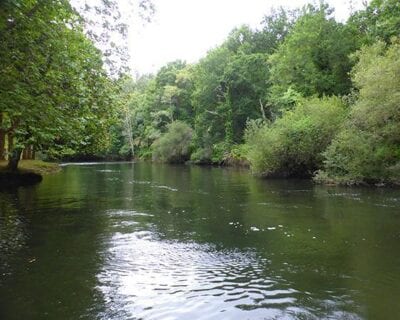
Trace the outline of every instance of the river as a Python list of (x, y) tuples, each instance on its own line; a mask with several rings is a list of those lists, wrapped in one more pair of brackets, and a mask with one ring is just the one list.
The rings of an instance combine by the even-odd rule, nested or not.
[(389, 189), (348, 188), (315, 186), (309, 181), (256, 179), (245, 170), (191, 166), (154, 165), (146, 163), (101, 163), (64, 166), (61, 173), (48, 176), (37, 186), (0, 191), (0, 319), (162, 319), (382, 319), (400, 319), (400, 190)]

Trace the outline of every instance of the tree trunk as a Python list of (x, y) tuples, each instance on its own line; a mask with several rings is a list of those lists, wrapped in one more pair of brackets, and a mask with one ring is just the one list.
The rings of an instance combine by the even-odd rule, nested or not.
[(260, 108), (262, 116), (262, 119), (265, 121), (267, 121), (267, 118), (265, 112), (264, 107), (262, 103), (261, 99), (259, 99)]
[(17, 171), (19, 161), (21, 156), (22, 150), (18, 148), (19, 149), (14, 149), (9, 156), (8, 164), (7, 168), (11, 171)]
[(33, 160), (33, 156), (32, 158), (33, 152), (33, 146), (31, 145), (29, 145), (27, 149), (27, 159), (32, 160)]
[(21, 156), (22, 150), (23, 149), (18, 148), (14, 149), (14, 136), (12, 132), (8, 132), (8, 162), (7, 169), (11, 171), (17, 171), (19, 161)]
[(2, 127), (3, 119), (3, 114), (1, 111), (0, 114), (0, 160), (5, 160), (5, 136), (6, 136), (5, 132), (1, 127)]
[(10, 131), (7, 136), (8, 140), (8, 153), (10, 154), (13, 150), (14, 142), (14, 138), (12, 133)]
[(5, 138), (6, 136), (4, 131), (0, 129), (0, 160), (5, 160)]
[(26, 160), (29, 159), (28, 150), (29, 147), (25, 147), (25, 149), (23, 149), (22, 156), (22, 160)]
[(25, 160), (32, 160), (33, 158), (33, 146), (31, 145), (27, 145), (29, 146), (26, 146), (22, 153), (22, 159)]

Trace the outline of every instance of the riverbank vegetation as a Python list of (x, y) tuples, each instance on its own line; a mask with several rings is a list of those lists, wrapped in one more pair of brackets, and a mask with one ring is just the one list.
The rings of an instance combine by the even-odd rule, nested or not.
[[(280, 9), (265, 17), (260, 29), (254, 30), (246, 26), (237, 27), (221, 45), (211, 50), (196, 64), (188, 65), (181, 61), (170, 62), (154, 76), (144, 76), (135, 81), (128, 79), (131, 89), (127, 105), (120, 116), (124, 120), (120, 129), (133, 138), (131, 147), (122, 142), (119, 153), (142, 158), (151, 158), (171, 162), (183, 162), (189, 159), (195, 164), (249, 164), (255, 174), (266, 177), (314, 177), (317, 182), (353, 184), (374, 183), (399, 183), (400, 153), (399, 133), (400, 127), (399, 47), (400, 7), (397, 0), (373, 0), (362, 10), (353, 13), (345, 23), (337, 22), (332, 16), (333, 9), (322, 2), (318, 5), (309, 5), (294, 11)], [(182, 133), (169, 130), (177, 122), (184, 123), (192, 129), (191, 147), (187, 147), (188, 139), (180, 139)], [(182, 148), (186, 149), (184, 153), (176, 153)]]
[(0, 163), (0, 190), (3, 188), (8, 188), (14, 186), (26, 185), (30, 185), (35, 184), (41, 181), (43, 175), (51, 174), (59, 172), (61, 168), (60, 168), (59, 164), (55, 163), (46, 162), (38, 160), (21, 160), (18, 166), (18, 170), (10, 170), (8, 167), (8, 162), (3, 159)]
[[(278, 9), (265, 16), (258, 30), (243, 25), (235, 28), (223, 43), (209, 51), (198, 63), (188, 64), (179, 60), (168, 63), (154, 75), (144, 75), (135, 79), (126, 74), (112, 74), (104, 65), (104, 55), (84, 32), (83, 17), (66, 2), (53, 0), (49, 6), (41, 6), (39, 2), (20, 1), (25, 5), (17, 7), (6, 1), (0, 17), (1, 42), (0, 65), (3, 75), (0, 80), (0, 154), (4, 154), (7, 135), (9, 166), (14, 168), (24, 149), (29, 147), (42, 152), (43, 157), (53, 159), (91, 158), (96, 157), (119, 159), (137, 158), (176, 163), (189, 161), (199, 164), (248, 164), (254, 174), (266, 177), (313, 177), (317, 182), (350, 184), (377, 183), (400, 183), (400, 6), (398, 0), (373, 0), (361, 10), (352, 13), (346, 22), (338, 22), (332, 17), (333, 9), (323, 2), (293, 11)], [(51, 21), (51, 27), (42, 21)]]
[[(22, 160), (19, 162), (18, 169), (22, 172), (31, 172), (42, 175), (51, 174), (60, 171), (60, 165), (57, 163), (46, 162), (39, 160)], [(7, 165), (8, 165), (7, 161), (2, 160), (4, 161), (0, 161), (0, 172), (8, 171), (7, 170)]]
[(22, 152), (33, 145), (36, 150), (45, 150), (48, 158), (56, 158), (75, 153), (92, 153), (107, 147), (107, 131), (114, 111), (108, 107), (112, 102), (112, 82), (107, 76), (103, 68), (101, 53), (83, 33), (83, 24), (79, 14), (72, 8), (68, 1), (53, 0), (48, 2), (38, 1), (6, 1), (1, 3), (0, 28), (0, 67), (2, 74), (0, 78), (0, 123), (1, 135), (0, 154), (3, 159), (5, 155), (5, 138), (7, 135), (7, 155), (9, 160), (8, 169), (16, 171)]

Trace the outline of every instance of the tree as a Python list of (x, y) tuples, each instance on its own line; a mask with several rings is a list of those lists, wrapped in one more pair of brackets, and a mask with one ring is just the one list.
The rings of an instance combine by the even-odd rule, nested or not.
[(83, 34), (80, 17), (67, 0), (50, 0), (48, 1), (34, 1), (6, 2), (1, 4), (0, 37), (1, 48), (0, 53), (0, 67), (2, 74), (0, 78), (0, 113), (2, 122), (0, 126), (3, 133), (7, 133), (9, 138), (9, 169), (16, 170), (21, 153), (24, 147), (32, 144), (39, 148), (47, 148), (53, 151), (63, 149), (54, 146), (69, 145), (64, 150), (84, 145), (93, 144), (100, 137), (99, 132), (105, 128), (109, 105), (108, 89), (110, 84), (102, 67), (101, 54)]
[(298, 10), (288, 11), (281, 7), (277, 10), (273, 10), (269, 15), (265, 15), (261, 23), (263, 29), (258, 30), (254, 33), (252, 41), (253, 53), (259, 53), (272, 54), (276, 49), (284, 40), (292, 29), (293, 25), (296, 20), (299, 13)]
[(352, 52), (356, 50), (353, 33), (346, 26), (329, 17), (332, 11), (328, 6), (322, 3), (318, 9), (310, 5), (304, 9), (302, 14), (297, 21), (290, 32), (274, 54), (270, 56), (272, 89), (271, 90), (271, 99), (276, 102), (290, 89), (304, 96), (343, 95), (349, 93), (352, 84), (347, 73), (351, 70), (352, 64), (348, 56)]
[(350, 27), (354, 28), (360, 35), (362, 42), (371, 44), (378, 40), (385, 41), (386, 43), (390, 43), (392, 37), (400, 37), (400, 4), (398, 0), (372, 0), (364, 9), (354, 13), (349, 19), (348, 23)]
[(272, 116), (266, 101), (268, 87), (269, 73), (269, 68), (267, 62), (267, 55), (260, 53), (252, 54), (238, 54), (232, 57), (226, 66), (223, 77), (224, 81), (228, 89), (226, 93), (225, 101), (227, 109), (231, 111), (231, 123), (226, 122), (232, 130), (232, 139), (228, 142), (242, 143), (243, 135), (247, 119), (254, 119), (266, 116), (270, 121)]
[(225, 121), (229, 119), (230, 114), (226, 112), (226, 107), (230, 107), (226, 100), (227, 87), (223, 78), (225, 66), (226, 66), (232, 53), (224, 45), (208, 52), (207, 56), (200, 60), (194, 69), (194, 89), (192, 97), (193, 105), (196, 114), (195, 121), (195, 134), (194, 141), (198, 150), (192, 155), (194, 161), (199, 162), (207, 162), (212, 158), (213, 148), (216, 143), (224, 141), (226, 132)]
[(158, 122), (158, 126), (161, 131), (166, 131), (166, 125), (180, 118), (180, 114), (184, 108), (189, 107), (183, 104), (180, 98), (181, 90), (177, 85), (178, 74), (186, 68), (186, 63), (182, 61), (178, 60), (168, 63), (167, 65), (162, 67), (155, 77), (154, 92), (149, 96), (152, 100), (152, 106), (153, 116), (156, 122)]

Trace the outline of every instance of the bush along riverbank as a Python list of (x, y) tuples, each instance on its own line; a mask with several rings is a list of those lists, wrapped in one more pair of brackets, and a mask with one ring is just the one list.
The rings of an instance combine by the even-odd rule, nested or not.
[(41, 182), (43, 178), (43, 175), (58, 173), (61, 169), (57, 163), (52, 163), (46, 162), (39, 160), (21, 160), (17, 170), (8, 170), (6, 161), (0, 161), (0, 188), (6, 188), (12, 186), (32, 185)]

